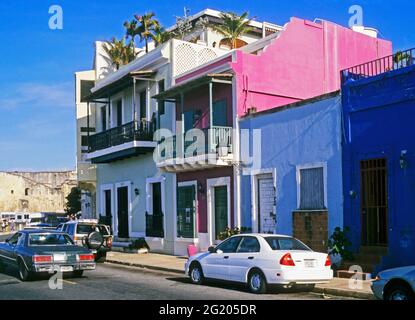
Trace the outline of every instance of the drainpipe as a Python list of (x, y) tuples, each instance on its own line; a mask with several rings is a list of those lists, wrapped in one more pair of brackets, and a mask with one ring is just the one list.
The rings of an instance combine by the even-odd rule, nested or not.
[(90, 110), (90, 104), (88, 100), (87, 105), (87, 133), (88, 149), (88, 153), (90, 150), (89, 138), (90, 134), (90, 114), (89, 116)]
[(209, 153), (213, 145), (213, 83), (211, 80), (209, 83), (209, 124), (208, 137), (209, 135), (208, 142), (208, 151)]
[[(133, 94), (132, 98), (133, 104), (133, 121), (135, 122), (137, 120), (136, 107), (136, 80), (134, 76), (133, 78)], [(134, 125), (135, 127), (135, 124)]]

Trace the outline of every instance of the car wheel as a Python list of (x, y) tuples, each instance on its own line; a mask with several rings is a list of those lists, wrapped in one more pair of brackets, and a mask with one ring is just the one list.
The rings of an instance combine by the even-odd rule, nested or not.
[(254, 270), (249, 274), (248, 281), (248, 286), (251, 293), (258, 294), (262, 294), (266, 292), (266, 283), (265, 278), (262, 273), (258, 270)]
[(23, 261), (21, 260), (19, 260), (18, 266), (19, 276), (20, 280), (24, 282), (26, 281), (30, 281), (31, 280), (33, 275), (32, 274), (26, 267)]
[(199, 264), (195, 264), (191, 267), (190, 272), (190, 278), (193, 284), (202, 284), (204, 280), (203, 272), (201, 267)]
[(74, 272), (74, 276), (77, 277), (82, 277), (83, 275), (84, 270), (77, 270), (75, 271)]
[(394, 285), (393, 287), (389, 289), (387, 294), (385, 296), (385, 300), (413, 300), (414, 298), (414, 294), (410, 289), (403, 285)]

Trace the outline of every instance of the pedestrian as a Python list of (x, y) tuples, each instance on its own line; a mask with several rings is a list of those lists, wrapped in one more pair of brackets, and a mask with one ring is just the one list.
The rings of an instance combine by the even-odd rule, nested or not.
[(10, 231), (14, 232), (15, 230), (15, 223), (13, 218), (10, 222)]
[(1, 229), (2, 227), (2, 232), (6, 231), (5, 230), (6, 224), (5, 225), (5, 220), (2, 220)]

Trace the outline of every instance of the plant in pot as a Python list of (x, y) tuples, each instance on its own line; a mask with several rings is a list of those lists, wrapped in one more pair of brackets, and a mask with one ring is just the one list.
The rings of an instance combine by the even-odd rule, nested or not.
[(343, 260), (353, 260), (353, 253), (349, 249), (351, 245), (351, 241), (348, 238), (349, 228), (344, 226), (343, 231), (340, 227), (336, 227), (333, 233), (329, 238), (328, 243), (330, 259), (334, 268), (337, 269), (340, 267)]

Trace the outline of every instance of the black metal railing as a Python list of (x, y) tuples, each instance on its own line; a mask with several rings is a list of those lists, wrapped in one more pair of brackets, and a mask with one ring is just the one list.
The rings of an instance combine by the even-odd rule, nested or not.
[(341, 71), (342, 84), (350, 80), (359, 80), (365, 78), (376, 76), (390, 71), (396, 70), (410, 66), (415, 64), (415, 48), (403, 51), (399, 51), (392, 55), (388, 56), (359, 65), (351, 67)]
[[(224, 127), (214, 126), (216, 127), (202, 129), (204, 136), (204, 154), (220, 153), (219, 148), (225, 148), (228, 153), (232, 153), (232, 136), (233, 132), (232, 127)], [(176, 135), (169, 138), (164, 141), (171, 146), (168, 150), (165, 149), (161, 151), (161, 156), (165, 159), (172, 159), (180, 157), (185, 157), (187, 148), (193, 144), (196, 140), (196, 138), (192, 141), (185, 141), (183, 135)], [(197, 150), (190, 156), (197, 156)], [(200, 155), (200, 148), (198, 151)]]
[(164, 215), (162, 214), (148, 214), (147, 211), (145, 215), (146, 223), (146, 236), (149, 237), (155, 237), (164, 238), (164, 222), (163, 224)]
[(153, 141), (153, 135), (156, 129), (155, 122), (142, 120), (140, 121), (134, 121), (130, 122), (118, 127), (112, 128), (108, 130), (89, 136), (89, 140), (88, 142), (89, 148), (89, 152), (93, 152), (99, 150), (105, 149), (114, 146), (120, 145), (127, 142), (136, 141)]

